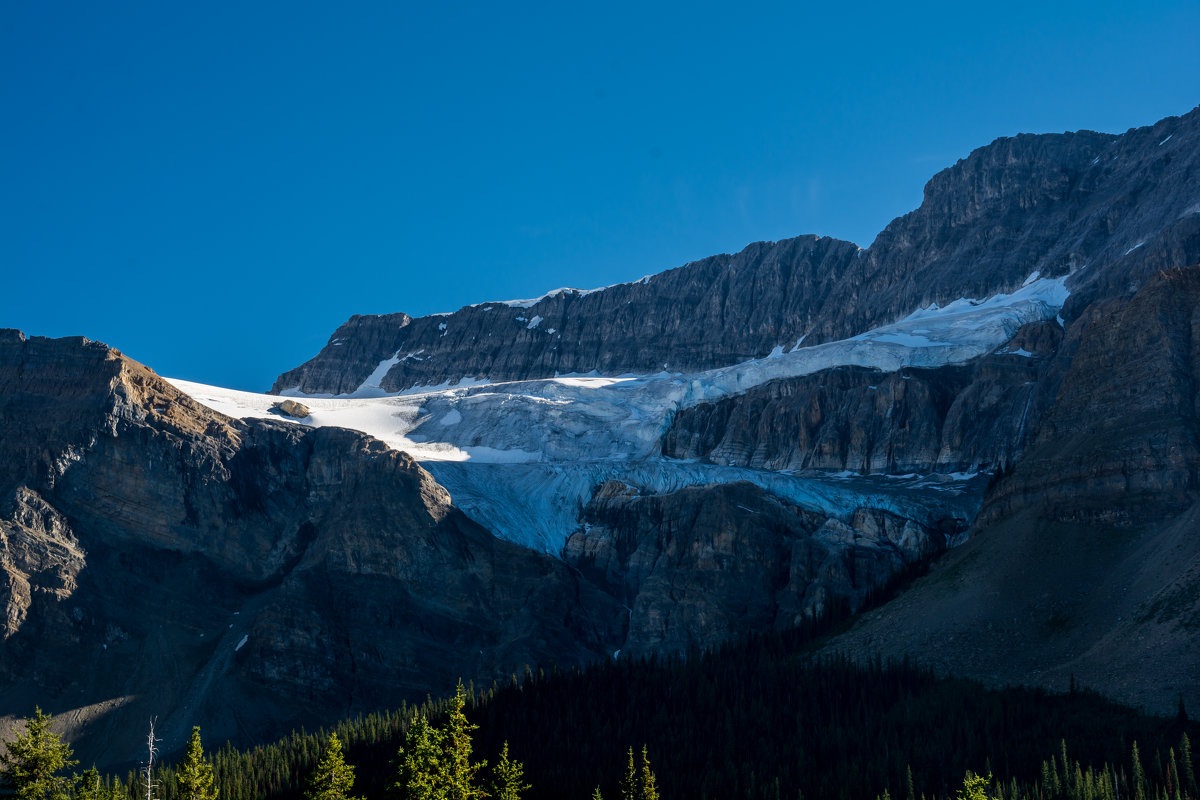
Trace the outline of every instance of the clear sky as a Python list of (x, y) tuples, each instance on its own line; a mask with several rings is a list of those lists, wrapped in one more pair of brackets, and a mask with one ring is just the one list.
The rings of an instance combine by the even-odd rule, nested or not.
[(1200, 102), (1200, 2), (857, 3), (631, 3), (193, 2), (9, 2), (0, 3), (0, 325), (39, 335), (82, 335), (108, 342), (167, 376), (256, 390), (317, 352), (337, 325), (354, 313), (447, 311), (482, 300), (535, 296), (558, 286), (589, 288), (633, 279), (757, 241), (817, 232), (867, 245), (891, 219), (916, 207), (929, 176), (999, 136), (1082, 129), (1118, 132), (1187, 111)]

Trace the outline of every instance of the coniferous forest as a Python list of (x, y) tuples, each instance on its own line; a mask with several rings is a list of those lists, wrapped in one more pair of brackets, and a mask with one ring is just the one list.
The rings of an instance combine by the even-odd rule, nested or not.
[[(1181, 800), (1198, 797), (1191, 742), (1200, 730), (1183, 708), (1171, 719), (1148, 716), (1075, 687), (1058, 694), (1024, 687), (991, 691), (972, 681), (942, 677), (905, 663), (856, 664), (841, 658), (812, 658), (805, 646), (811, 630), (759, 636), (709, 652), (665, 659), (619, 660), (570, 671), (534, 670), (483, 690), (460, 686), (458, 696), (341, 721), (329, 731), (295, 732), (272, 744), (241, 750), (225, 745), (201, 754), (194, 737), (186, 754), (172, 754), (153, 770), (151, 800), (213, 800), (194, 786), (211, 763), (211, 789), (220, 800), (319, 800), (465, 797), (550, 798), (790, 798), (983, 798), (1058, 800)], [(145, 771), (47, 783), (21, 791), (20, 755), (9, 742), (0, 758), (5, 788), (25, 800), (147, 798)], [(59, 774), (73, 773), (67, 757), (59, 757)]]

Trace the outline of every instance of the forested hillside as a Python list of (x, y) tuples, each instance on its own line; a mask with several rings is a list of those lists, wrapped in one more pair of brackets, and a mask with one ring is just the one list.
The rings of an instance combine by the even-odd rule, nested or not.
[[(269, 746), (240, 751), (225, 746), (211, 755), (219, 800), (299, 800), (333, 735), (345, 744), (345, 759), (357, 772), (351, 796), (403, 798), (419, 796), (397, 791), (398, 755), (415, 719), (427, 719), (436, 732), (457, 727), (460, 751), (474, 723), (469, 763), (474, 767), (479, 787), (489, 787), (503, 747), (506, 758), (524, 765), (525, 800), (590, 797), (598, 786), (604, 797), (620, 797), (631, 752), (648, 754), (661, 798), (873, 798), (954, 797), (968, 772), (994, 776), (992, 796), (1079, 799), (1196, 797), (1191, 739), (1200, 732), (1182, 706), (1173, 718), (1151, 717), (1074, 686), (1059, 694), (1025, 687), (991, 691), (972, 681), (941, 677), (906, 663), (856, 664), (840, 658), (812, 658), (805, 630), (760, 637), (684, 658), (612, 661), (579, 671), (531, 670), (504, 686), (462, 690), (458, 699), (467, 716), (455, 722), (456, 700), (445, 699), (360, 717), (314, 733), (297, 731)], [(155, 771), (158, 800), (183, 800), (171, 754), (166, 768)], [(132, 800), (146, 796), (144, 777), (131, 771), (107, 787)]]

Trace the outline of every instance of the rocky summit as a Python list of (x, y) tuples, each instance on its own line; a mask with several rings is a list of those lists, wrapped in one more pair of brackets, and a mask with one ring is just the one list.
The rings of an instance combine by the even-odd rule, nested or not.
[[(1158, 712), (1200, 706), (1200, 537), (1196, 536), (1200, 480), (1200, 109), (1119, 135), (1084, 132), (999, 139), (931, 178), (920, 208), (892, 222), (867, 249), (815, 235), (762, 244), (601, 290), (559, 289), (532, 300), (480, 303), (443, 316), (353, 316), (312, 360), (280, 376), (268, 395), (166, 380), (107, 346), (81, 338), (51, 340), (0, 331), (0, 714), (5, 723), (30, 712), (30, 697), (60, 718), (84, 758), (111, 765), (133, 759), (144, 719), (158, 714), (168, 749), (199, 723), (210, 740), (259, 741), (293, 725), (318, 723), (447, 690), (458, 678), (486, 682), (535, 666), (690, 651), (754, 631), (786, 629), (836, 608), (869, 609), (825, 647), (863, 657), (899, 655), (996, 684), (1023, 682), (1064, 688), (1070, 679)], [(871, 608), (903, 578), (897, 598)]]

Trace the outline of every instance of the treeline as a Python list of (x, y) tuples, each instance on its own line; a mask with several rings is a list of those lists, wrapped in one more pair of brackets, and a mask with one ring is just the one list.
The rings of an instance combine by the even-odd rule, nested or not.
[[(296, 732), (273, 744), (241, 750), (226, 746), (208, 755), (219, 800), (302, 800), (310, 777), (335, 734), (345, 747), (345, 761), (357, 769), (353, 794), (381, 800), (403, 799), (395, 784), (403, 747), (417, 718), (444, 729), (459, 705), (475, 730), (469, 741), (480, 760), (496, 766), (501, 757), (523, 766), (523, 800), (559, 798), (624, 797), (632, 752), (646, 752), (654, 766), (656, 792), (664, 798), (838, 798), (846, 800), (949, 798), (971, 788), (1005, 800), (1198, 800), (1190, 742), (1198, 733), (1182, 706), (1174, 718), (1151, 717), (1082, 689), (1056, 693), (1024, 688), (989, 690), (974, 681), (941, 677), (905, 662), (858, 664), (842, 658), (813, 658), (804, 644), (811, 630), (760, 636), (687, 657), (612, 661), (570, 671), (531, 671), (480, 693), (467, 686), (459, 696), (344, 721), (330, 731)], [(143, 776), (101, 779), (120, 800), (146, 798)], [(179, 792), (176, 765), (156, 770), (157, 800), (187, 800)], [(986, 777), (963, 787), (968, 769)]]

